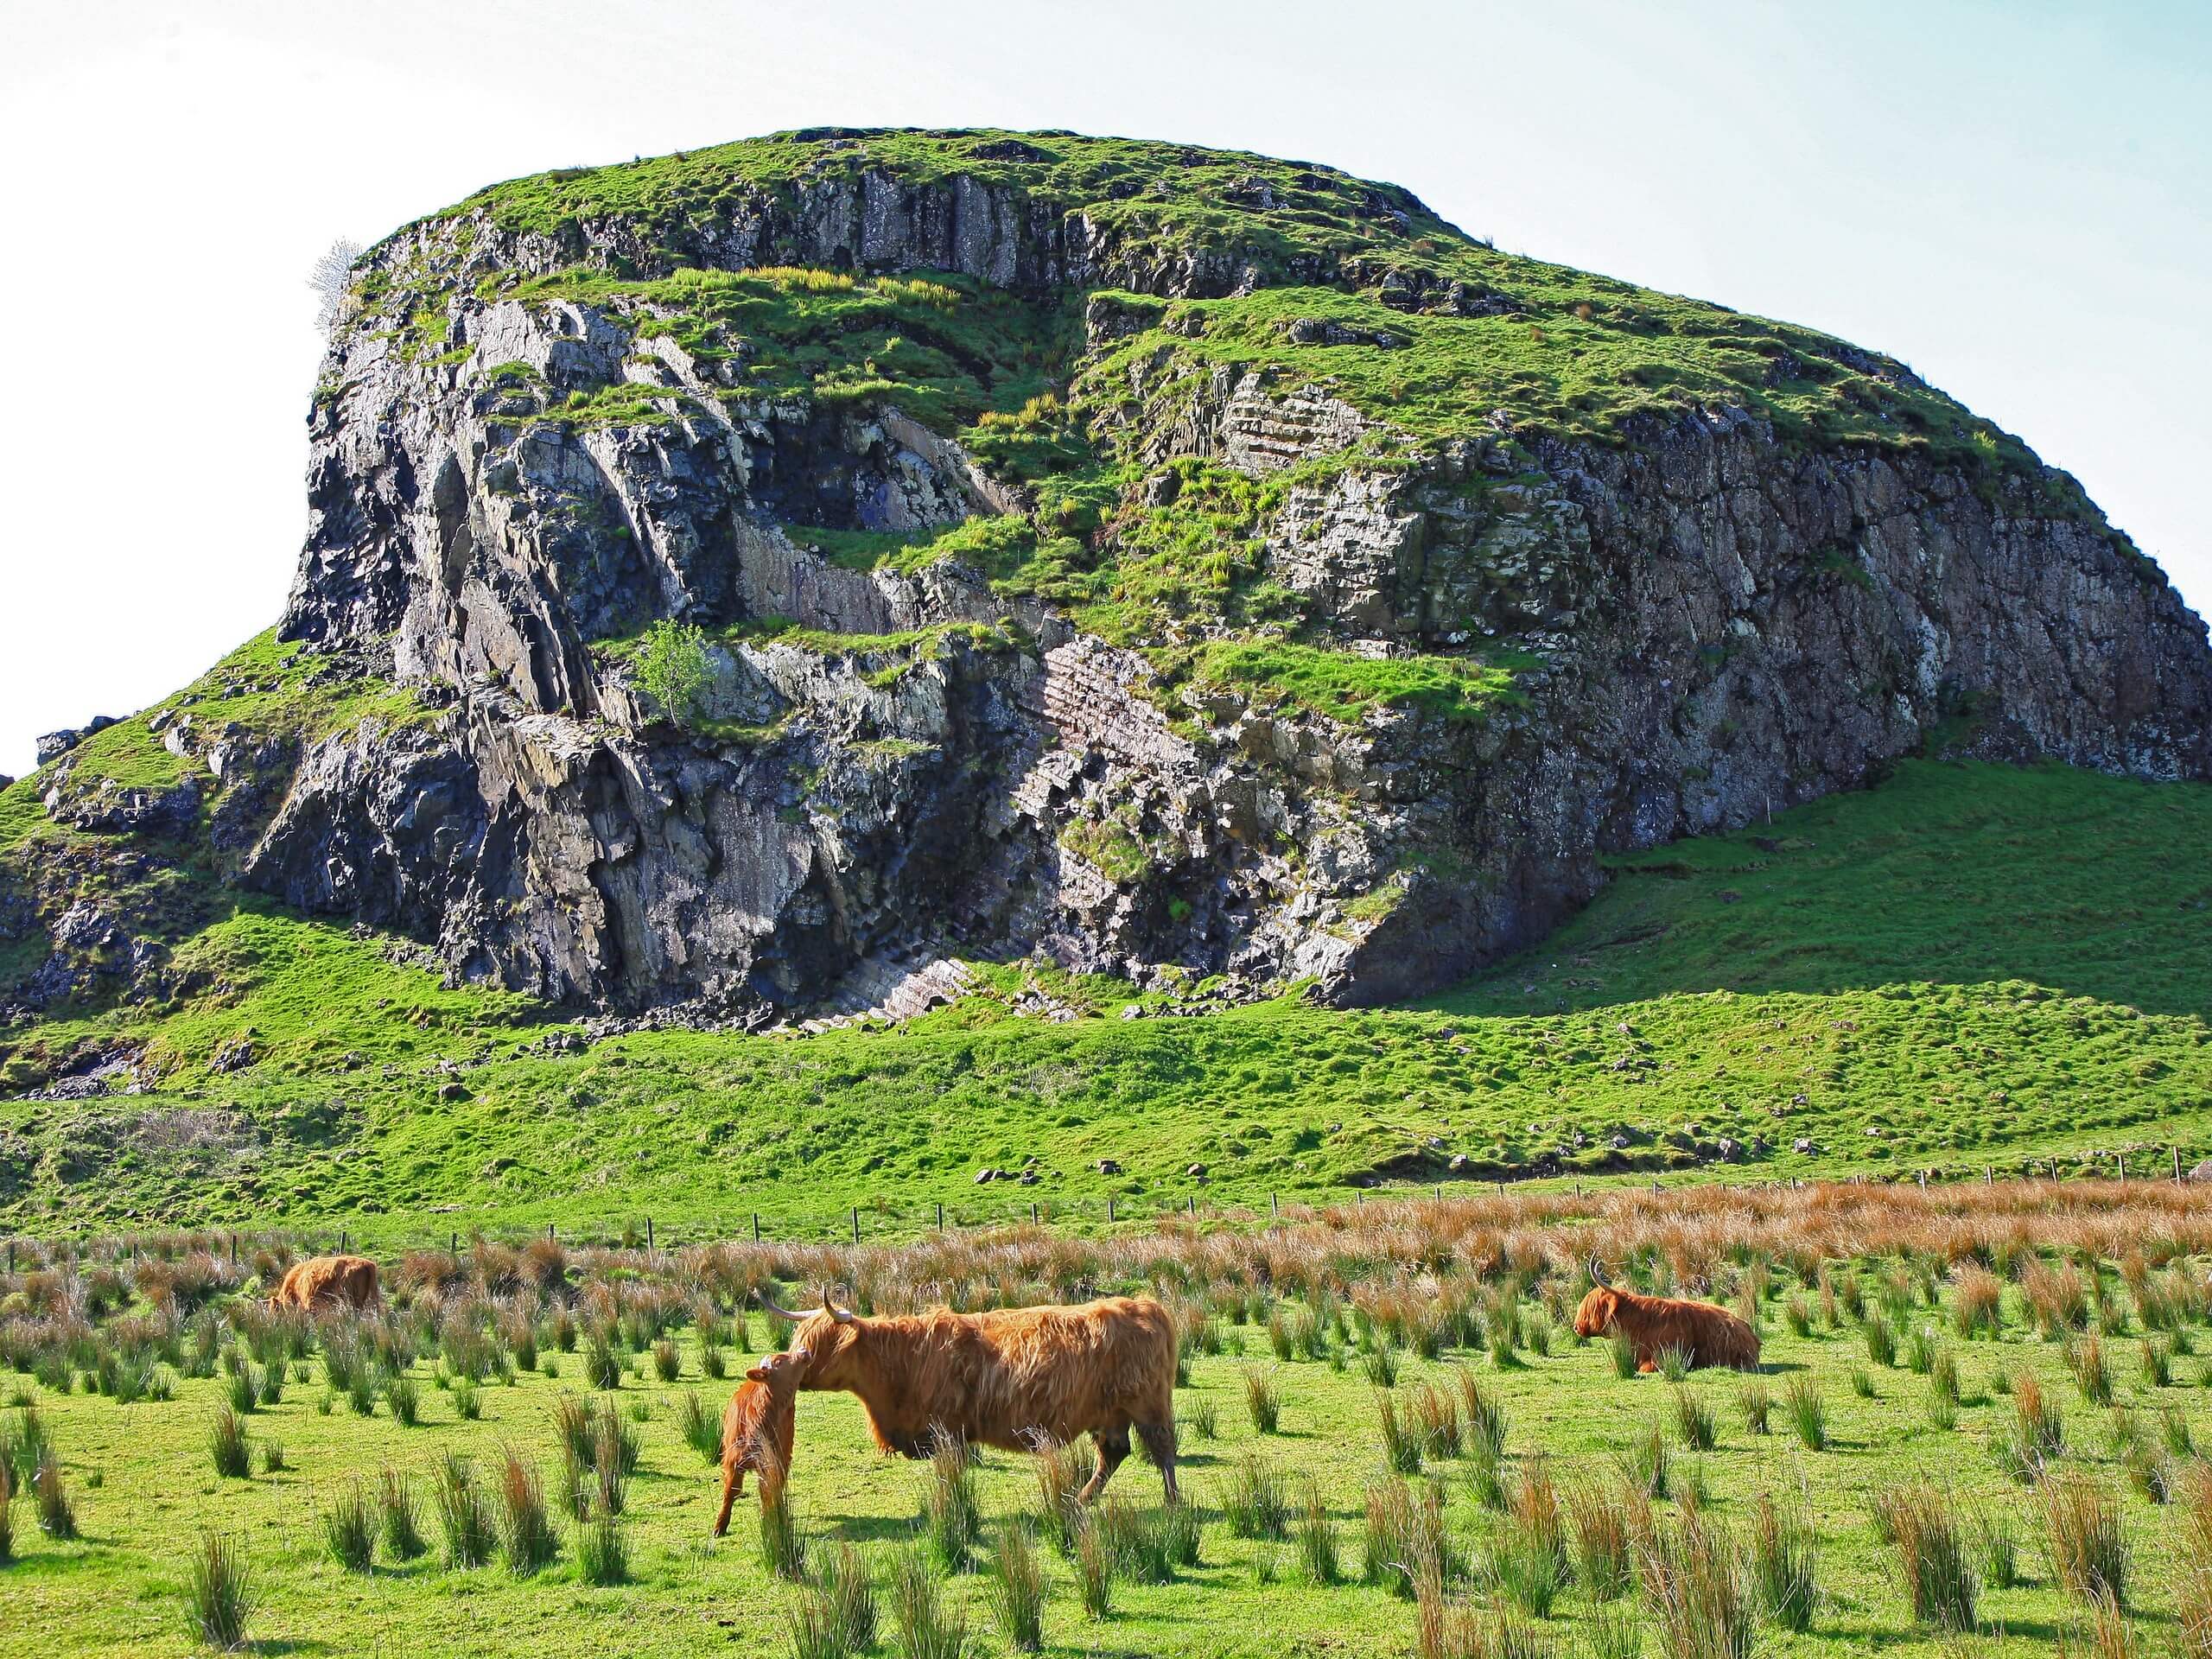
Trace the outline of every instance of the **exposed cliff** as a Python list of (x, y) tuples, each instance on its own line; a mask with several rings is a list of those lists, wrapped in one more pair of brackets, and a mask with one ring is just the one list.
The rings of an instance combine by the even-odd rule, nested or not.
[[(314, 400), (309, 535), (281, 633), (395, 703), (267, 736), (232, 814), (226, 867), (289, 904), (416, 933), (461, 976), (623, 1010), (684, 1002), (758, 1019), (923, 997), (958, 981), (944, 958), (1033, 951), (1152, 985), (1221, 975), (1230, 995), (1309, 977), (1347, 1001), (1420, 992), (1540, 936), (1595, 891), (1602, 855), (1724, 827), (1865, 780), (1929, 743), (2163, 778), (2212, 776), (2212, 667), (2202, 625), (2072, 484), (1894, 362), (1819, 335), (1493, 251), (1394, 188), (1256, 156), (1041, 135), (818, 132), (505, 184), (399, 232), (365, 257)], [(65, 756), (42, 784), (51, 812), (97, 829), (174, 833), (181, 777), (135, 795)], [(695, 708), (665, 709), (638, 689), (637, 639), (664, 618), (702, 629), (710, 683)], [(202, 757), (226, 734), (203, 730), (170, 752)]]

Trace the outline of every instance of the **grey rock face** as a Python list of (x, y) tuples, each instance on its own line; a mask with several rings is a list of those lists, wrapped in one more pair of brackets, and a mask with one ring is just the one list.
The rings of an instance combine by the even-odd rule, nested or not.
[[(1344, 464), (1295, 474), (1258, 531), (1267, 577), (1307, 601), (1339, 648), (1385, 656), (1509, 645), (1521, 654), (1513, 696), (1478, 723), (1377, 710), (1351, 724), (1215, 690), (1161, 696), (1147, 665), (950, 561), (912, 575), (848, 569), (808, 550), (804, 528), (909, 531), (1020, 507), (1021, 497), (897, 408), (728, 396), (728, 364), (696, 361), (639, 305), (479, 301), (465, 285), (449, 307), (443, 355), (411, 360), (374, 329), (340, 330), (311, 424), (310, 531), (283, 631), (321, 650), (390, 650), (398, 676), (445, 702), (430, 722), (346, 731), (308, 750), (244, 866), (245, 880), (296, 905), (416, 932), (461, 976), (625, 1010), (680, 1002), (753, 1014), (867, 1005), (944, 954), (1046, 952), (1072, 969), (1226, 973), (1252, 991), (1306, 977), (1349, 1001), (1415, 995), (1540, 938), (1599, 887), (1603, 855), (1720, 829), (1872, 779), (1956, 715), (1971, 714), (1979, 753), (2041, 755), (2156, 779), (2212, 776), (2212, 688), (2203, 628), (2154, 570), (2090, 523), (2056, 515), (2024, 480), (1993, 491), (1904, 453), (1808, 449), (1728, 410), (1650, 425), (1622, 446), (1465, 440), (1363, 461), (1394, 434), (1324, 389), (1257, 370), (1219, 372), (1132, 442), (1147, 465), (1197, 455), (1259, 478), (1332, 454)], [(683, 229), (684, 261), (729, 269), (772, 259), (878, 270), (947, 269), (1015, 288), (1114, 284), (1152, 296), (1224, 295), (1249, 279), (1264, 251), (1124, 249), (1091, 226), (964, 180), (916, 186), (871, 175)], [(663, 616), (723, 626), (779, 619), (851, 641), (726, 636), (696, 734), (662, 722), (604, 649)], [(509, 234), (483, 218), (417, 226), (375, 257), (543, 273), (583, 259), (650, 275), (675, 255), (630, 226), (582, 226), (575, 239)], [(658, 397), (659, 418), (592, 425), (561, 418), (566, 398), (621, 382)], [(68, 806), (92, 822), (149, 830), (197, 799)], [(1088, 310), (1095, 337), (1125, 333), (1116, 302)]]

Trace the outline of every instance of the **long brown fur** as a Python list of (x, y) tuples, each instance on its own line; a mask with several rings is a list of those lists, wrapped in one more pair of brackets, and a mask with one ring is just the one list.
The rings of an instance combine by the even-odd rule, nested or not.
[(296, 1307), (305, 1310), (325, 1309), (341, 1305), (361, 1310), (378, 1306), (381, 1301), (379, 1273), (376, 1262), (362, 1255), (341, 1255), (311, 1258), (295, 1264), (287, 1272), (270, 1299), (271, 1306)]
[(1747, 1370), (1758, 1367), (1761, 1340), (1753, 1326), (1732, 1312), (1713, 1304), (1647, 1295), (1601, 1284), (1584, 1296), (1573, 1323), (1577, 1336), (1586, 1338), (1612, 1334), (1624, 1335), (1634, 1344), (1640, 1372), (1656, 1371), (1660, 1355), (1669, 1349), (1683, 1351), (1692, 1368), (1722, 1366)]
[(869, 1317), (821, 1311), (806, 1316), (793, 1334), (791, 1349), (806, 1353), (800, 1388), (852, 1392), (861, 1400), (878, 1446), (911, 1457), (926, 1457), (942, 1437), (1015, 1451), (1092, 1433), (1097, 1447), (1097, 1467), (1079, 1497), (1090, 1502), (1128, 1454), (1133, 1427), (1160, 1469), (1168, 1501), (1177, 1500), (1173, 1412), (1176, 1341), (1170, 1314), (1156, 1300), (1107, 1298), (1076, 1306), (1052, 1306), (962, 1314), (940, 1307), (917, 1315)]
[(726, 1408), (721, 1430), (721, 1464), (724, 1481), (721, 1507), (712, 1530), (715, 1538), (725, 1535), (735, 1498), (741, 1495), (744, 1475), (748, 1470), (759, 1475), (759, 1492), (763, 1506), (773, 1505), (780, 1497), (791, 1465), (795, 1422), (795, 1396), (801, 1362), (792, 1354), (774, 1354), (748, 1371)]

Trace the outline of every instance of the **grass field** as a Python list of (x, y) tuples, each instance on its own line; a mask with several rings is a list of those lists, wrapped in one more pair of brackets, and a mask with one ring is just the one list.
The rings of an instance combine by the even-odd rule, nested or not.
[[(1137, 1656), (1420, 1651), (1419, 1611), (1389, 1566), (1363, 1582), (1370, 1501), (1395, 1485), (1377, 1400), (1413, 1424), (1427, 1384), (1459, 1407), (1466, 1382), (1503, 1411), (1503, 1458), (1485, 1459), (1462, 1412), (1459, 1453), (1401, 1458), (1414, 1497), (1437, 1491), (1455, 1570), (1446, 1594), (1484, 1641), (1510, 1626), (1530, 1653), (1596, 1653), (1631, 1619), (1640, 1650), (1688, 1656), (1725, 1650), (1668, 1644), (1643, 1594), (1599, 1600), (1567, 1519), (1555, 1599), (1529, 1573), (1530, 1491), (1595, 1497), (1633, 1531), (1654, 1440), (1667, 1449), (1668, 1495), (1650, 1505), (1662, 1541), (1692, 1513), (1732, 1551), (1750, 1551), (1764, 1495), (1808, 1531), (1816, 1560), (1809, 1629), (1757, 1619), (1759, 1652), (1996, 1654), (2080, 1639), (2092, 1605), (2063, 1586), (2044, 1515), (2049, 1494), (2094, 1492), (2118, 1511), (2129, 1554), (2121, 1612), (2135, 1651), (2204, 1651), (2178, 1624), (2177, 1574), (2212, 1511), (2191, 1443), (2212, 1444), (2212, 1334), (2206, 1326), (2202, 1207), (2139, 1183), (1943, 1198), (1831, 1188), (1790, 1207), (1720, 1194), (1549, 1213), (1534, 1198), (1393, 1207), (1389, 1215), (1301, 1217), (1275, 1233), (1163, 1233), (1130, 1248), (1025, 1234), (862, 1253), (836, 1264), (893, 1301), (963, 1262), (1020, 1300), (1030, 1274), (1099, 1274), (1163, 1289), (1185, 1331), (1190, 1379), (1179, 1394), (1185, 1489), (1202, 1522), (1198, 1560), (1152, 1584), (1124, 1563), (1103, 1619), (1086, 1613), (1073, 1561), (1046, 1546), (1046, 1650)], [(726, 1357), (776, 1343), (763, 1315), (729, 1329), (730, 1294), (754, 1274), (826, 1268), (743, 1247), (722, 1255), (578, 1255), (548, 1300), (510, 1289), (486, 1304), (481, 1281), (516, 1272), (512, 1253), (399, 1268), (392, 1326), (417, 1346), (418, 1421), (402, 1427), (387, 1396), (357, 1415), (315, 1353), (289, 1360), (282, 1398), (245, 1416), (251, 1476), (217, 1475), (208, 1438), (228, 1389), (222, 1359), (166, 1399), (133, 1402), (55, 1387), (52, 1358), (7, 1381), (11, 1439), (29, 1402), (47, 1427), (81, 1536), (62, 1542), (41, 1533), (28, 1495), (15, 1503), (16, 1561), (0, 1571), (0, 1653), (183, 1653), (186, 1563), (208, 1528), (242, 1545), (257, 1599), (247, 1627), (256, 1652), (397, 1654), (792, 1652), (786, 1624), (808, 1592), (764, 1567), (750, 1496), (721, 1543), (708, 1541), (717, 1477), (679, 1430), (687, 1395), (714, 1420), (730, 1384), (703, 1376), (698, 1312), (718, 1306)], [(511, 1452), (562, 1491), (555, 1400), (613, 1401), (639, 1448), (620, 1518), (627, 1582), (584, 1582), (575, 1526), (561, 1521), (556, 1557), (536, 1572), (447, 1566), (428, 1496), (434, 1465), (457, 1452), (488, 1475)], [(1577, 1344), (1566, 1328), (1584, 1240), (1663, 1275), (1675, 1259), (1713, 1294), (1755, 1311), (1767, 1338), (1761, 1376), (1617, 1376), (1605, 1343)], [(918, 1534), (929, 1465), (879, 1458), (845, 1395), (802, 1397), (791, 1504), (813, 1574), (850, 1543), (880, 1581)], [(1876, 1497), (1921, 1483), (1956, 1514), (1978, 1594), (1970, 1630), (1947, 1633), (1914, 1618), (1897, 1547), (1877, 1535)], [(1031, 1459), (988, 1452), (973, 1475), (984, 1522), (971, 1569), (933, 1573), (978, 1655), (1010, 1651), (990, 1610), (995, 1540), (1038, 1517)], [(374, 1489), (387, 1468), (412, 1480), (429, 1553), (352, 1572), (334, 1559), (321, 1519), (359, 1478)], [(692, 1294), (668, 1331), (679, 1374), (663, 1382), (638, 1344), (611, 1393), (586, 1385), (582, 1353), (557, 1347), (557, 1311), (572, 1306), (585, 1349), (600, 1319), (614, 1338), (664, 1283)], [(2018, 1479), (1999, 1466), (2032, 1377), (2062, 1421), (2063, 1452)], [(1276, 1475), (1292, 1515), (1281, 1540), (1238, 1536), (1225, 1511), (1249, 1468)], [(113, 1309), (80, 1358), (161, 1323), (159, 1298), (179, 1270), (149, 1247), (138, 1301)], [(1344, 1581), (1317, 1579), (1302, 1530), (1309, 1491), (1320, 1495)], [(1160, 1503), (1157, 1476), (1134, 1459), (1109, 1490), (1141, 1522)], [(10, 1281), (11, 1340), (55, 1294), (60, 1276)], [(99, 1306), (135, 1273), (85, 1261), (76, 1283)], [(1817, 1450), (1792, 1427), (1791, 1391), (1808, 1389), (1825, 1412)], [(1961, 1304), (1999, 1283), (1996, 1322), (1961, 1335)], [(487, 1368), (470, 1421), (442, 1376)], [(1260, 1433), (1248, 1403), (1255, 1380), (1279, 1401), (1274, 1432)], [(537, 1356), (509, 1347), (514, 1307), (535, 1311)], [(1296, 1295), (1251, 1282), (1266, 1262), (1305, 1276)], [(2018, 1582), (1991, 1572), (1990, 1529), (2015, 1548)], [(255, 1324), (213, 1326), (247, 1368)], [(1486, 1277), (1469, 1262), (1501, 1240), (1516, 1264)], [(208, 1312), (177, 1323), (179, 1354), (193, 1352)], [(1767, 1433), (1752, 1428), (1746, 1389), (1768, 1393)], [(1827, 1253), (1853, 1235), (1881, 1251), (1855, 1261)], [(906, 1652), (886, 1600), (881, 1651)], [(2084, 1359), (2094, 1339), (2110, 1385), (2108, 1402)], [(1496, 1651), (1447, 1635), (1438, 1656)], [(2085, 1265), (2133, 1235), (2145, 1250)], [(1746, 1556), (1735, 1589), (1758, 1605)], [(489, 1325), (489, 1350), (451, 1333)], [(442, 1304), (423, 1287), (454, 1274)]]
[[(0, 1224), (35, 1235), (164, 1223), (327, 1224), (391, 1244), (483, 1229), (741, 1230), (755, 1211), (781, 1236), (872, 1236), (912, 1234), (937, 1219), (1084, 1218), (1327, 1198), (1363, 1185), (1476, 1179), (1726, 1179), (2020, 1170), (2032, 1160), (2109, 1172), (2127, 1147), (2140, 1174), (2212, 1154), (2212, 789), (2141, 785), (2068, 770), (1909, 762), (1885, 785), (1778, 815), (1773, 825), (1626, 858), (1599, 899), (1536, 951), (1422, 1007), (1341, 1012), (1293, 999), (1192, 1019), (1118, 1019), (1127, 1005), (1165, 1000), (1022, 964), (983, 965), (978, 994), (902, 1028), (796, 1037), (652, 1032), (548, 1052), (543, 1039), (575, 1030), (527, 999), (442, 987), (391, 941), (245, 906), (179, 947), (175, 1001), (48, 1020), (1, 1033), (0, 1074), (22, 1086), (96, 1055), (131, 1055), (149, 1092), (79, 1101), (0, 1101)], [(1064, 1024), (1015, 1015), (1010, 999), (1031, 984), (1084, 1016)], [(1764, 1151), (1741, 1165), (1713, 1161), (1722, 1137)], [(976, 1185), (984, 1167), (1036, 1176)], [(245, 1039), (251, 1065), (215, 1069)]]

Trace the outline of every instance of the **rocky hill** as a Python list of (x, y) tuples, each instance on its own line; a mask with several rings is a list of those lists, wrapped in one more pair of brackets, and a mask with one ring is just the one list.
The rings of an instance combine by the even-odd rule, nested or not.
[(1892, 360), (1814, 333), (1496, 251), (1396, 189), (1303, 162), (1066, 134), (816, 130), (499, 185), (397, 232), (365, 257), (313, 398), (309, 534), (282, 626), (162, 708), (86, 735), (0, 798), (0, 973), (27, 1014), (119, 985), (156, 1002), (193, 988), (168, 951), (228, 885), (422, 941), (448, 977), (590, 1008), (766, 1023), (873, 1008), (906, 1014), (959, 993), (979, 962), (1032, 957), (1196, 1007), (1311, 982), (1338, 1001), (1382, 1001), (1436, 988), (1543, 936), (1597, 890), (1605, 857), (1751, 823), (1935, 750), (2174, 779), (2212, 777), (2212, 663), (2203, 625), (2074, 483)]

